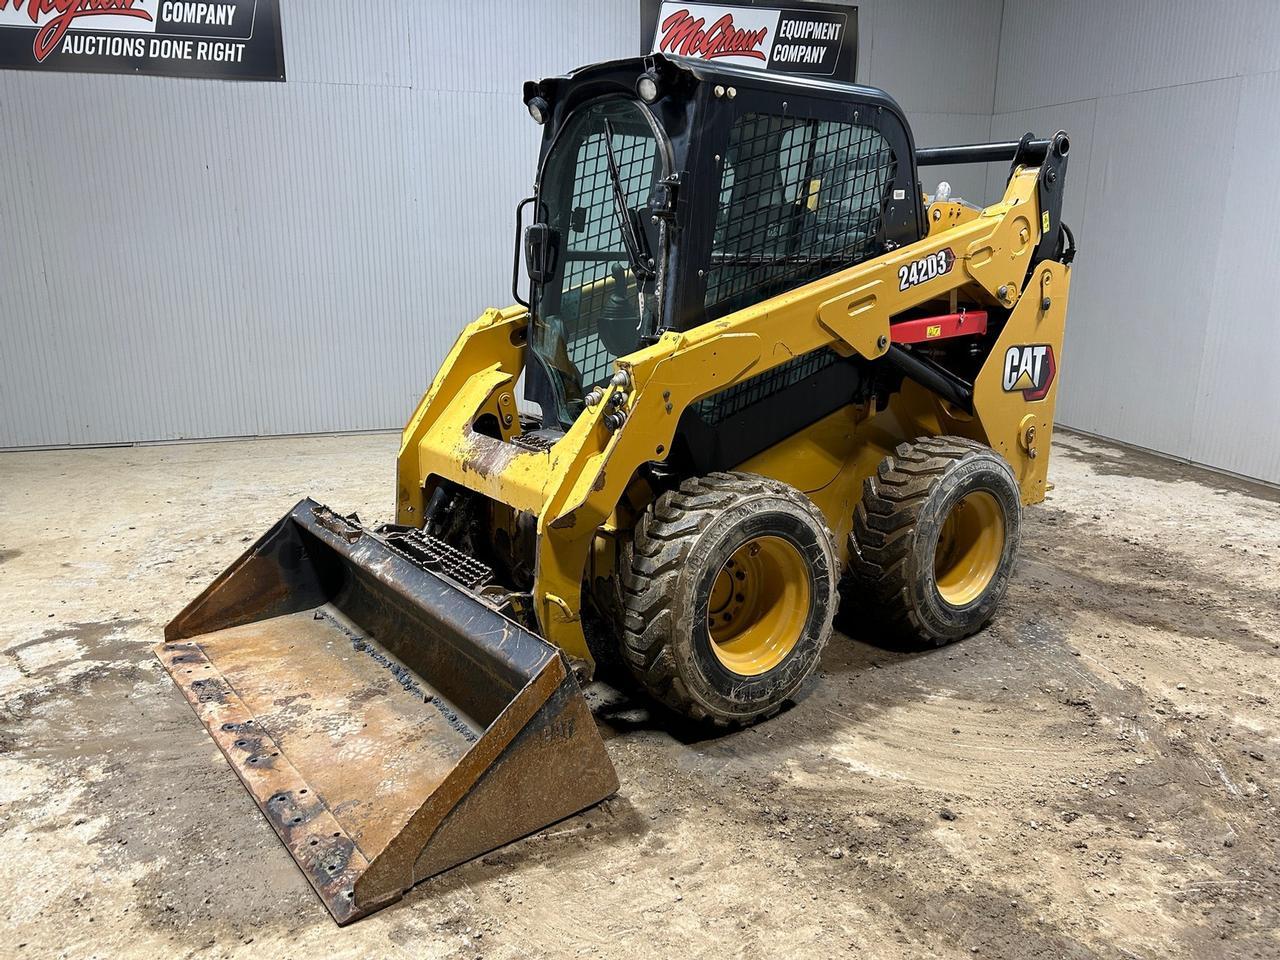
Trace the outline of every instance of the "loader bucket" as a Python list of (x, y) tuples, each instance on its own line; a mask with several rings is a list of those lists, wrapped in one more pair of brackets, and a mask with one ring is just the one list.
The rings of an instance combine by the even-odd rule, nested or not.
[[(171, 622), (156, 653), (337, 922), (343, 925), (400, 898), (415, 883), (593, 805), (615, 792), (619, 783), (585, 700), (558, 649), (514, 623), (430, 566), (430, 550), (409, 550), (310, 500), (303, 500)], [(466, 560), (448, 569), (466, 579)]]

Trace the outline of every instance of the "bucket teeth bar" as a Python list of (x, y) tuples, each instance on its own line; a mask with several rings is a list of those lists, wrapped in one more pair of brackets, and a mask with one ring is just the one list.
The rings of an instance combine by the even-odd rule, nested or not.
[(415, 883), (593, 805), (617, 790), (617, 778), (584, 698), (557, 648), (508, 619), (450, 580), (475, 573), (428, 539), (393, 531), (382, 537), (310, 500), (303, 500), (168, 625), (158, 656), (336, 921), (342, 925), (400, 898)]

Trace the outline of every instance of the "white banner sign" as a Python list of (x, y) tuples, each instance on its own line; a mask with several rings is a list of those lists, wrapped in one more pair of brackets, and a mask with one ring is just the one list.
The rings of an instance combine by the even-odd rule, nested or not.
[(848, 12), (837, 8), (786, 8), (673, 2), (669, 0), (661, 4), (651, 52), (720, 62), (775, 71), (832, 76), (844, 54), (850, 62), (848, 70), (852, 74), (853, 46), (856, 41), (856, 29), (849, 31)]

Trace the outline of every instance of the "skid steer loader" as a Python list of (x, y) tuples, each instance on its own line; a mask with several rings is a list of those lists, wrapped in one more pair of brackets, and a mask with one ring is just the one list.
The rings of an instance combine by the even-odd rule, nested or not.
[[(599, 666), (623, 672), (662, 705), (706, 724), (742, 725), (774, 714), (815, 669), (838, 612), (858, 634), (942, 645), (982, 628), (1005, 593), (1019, 543), (1021, 506), (1043, 500), (1074, 241), (1061, 221), (1068, 137), (917, 150), (899, 106), (878, 89), (656, 56), (604, 63), (524, 86), (524, 105), (544, 131), (534, 195), (518, 206), (512, 307), (489, 310), (464, 329), (403, 432), (397, 468), (395, 523), (372, 529), (308, 499), (299, 503), (168, 625), (157, 654), (339, 924), (391, 903), (419, 881), (605, 799), (619, 783), (580, 688)], [(918, 169), (932, 164), (1010, 163), (1003, 199), (983, 209), (921, 188)]]

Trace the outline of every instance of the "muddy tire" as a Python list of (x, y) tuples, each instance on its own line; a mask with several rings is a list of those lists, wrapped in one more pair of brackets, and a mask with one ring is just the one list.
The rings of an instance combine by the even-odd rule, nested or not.
[(1021, 503), (1019, 487), (1008, 463), (988, 446), (960, 437), (931, 437), (900, 445), (865, 482), (850, 537), (850, 564), (842, 589), (847, 629), (867, 636), (867, 619), (873, 629), (890, 641), (915, 645), (942, 645), (975, 633), (990, 622), (1008, 587), (1020, 539)]
[(717, 473), (684, 481), (679, 489), (662, 494), (640, 518), (619, 569), (624, 610), (621, 651), (634, 677), (650, 695), (670, 708), (693, 719), (724, 726), (748, 724), (776, 713), (813, 671), (830, 636), (837, 604), (838, 560), (823, 516), (803, 494), (782, 482), (744, 473)]

